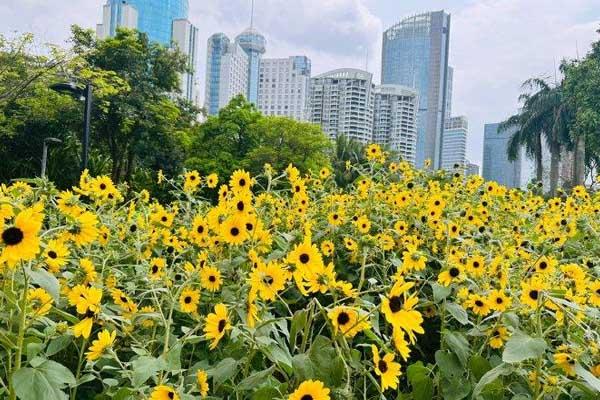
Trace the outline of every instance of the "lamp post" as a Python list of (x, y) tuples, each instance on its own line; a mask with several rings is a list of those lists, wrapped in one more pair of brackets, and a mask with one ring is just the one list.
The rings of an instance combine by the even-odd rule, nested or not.
[(68, 82), (66, 83), (58, 83), (51, 86), (51, 89), (60, 93), (69, 93), (75, 96), (81, 100), (85, 100), (84, 113), (84, 128), (82, 140), (82, 162), (81, 171), (85, 170), (88, 166), (89, 152), (90, 128), (92, 99), (92, 87), (90, 83), (87, 83), (83, 89), (74, 82)]
[(47, 159), (48, 147), (50, 143), (57, 144), (61, 143), (63, 142), (59, 139), (52, 137), (48, 137), (44, 139), (43, 144), (42, 160), (41, 165), (41, 179), (45, 178), (46, 173)]

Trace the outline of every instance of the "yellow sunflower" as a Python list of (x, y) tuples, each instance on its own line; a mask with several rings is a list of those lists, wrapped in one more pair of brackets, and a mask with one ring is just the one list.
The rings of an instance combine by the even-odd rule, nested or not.
[(425, 269), (426, 265), (426, 257), (418, 251), (416, 247), (409, 246), (407, 250), (403, 252), (403, 256), (402, 271), (405, 272), (420, 271)]
[(185, 192), (190, 193), (194, 192), (198, 187), (201, 183), (201, 178), (199, 172), (195, 170), (193, 170), (185, 173), (184, 178), (184, 184), (183, 188)]
[(98, 334), (98, 339), (94, 340), (86, 353), (87, 361), (94, 361), (100, 358), (105, 352), (109, 348), (113, 346), (116, 336), (116, 331), (111, 332), (105, 329)]
[(330, 390), (324, 386), (323, 382), (316, 380), (306, 380), (300, 384), (296, 390), (288, 397), (288, 400), (330, 400), (330, 395), (329, 397)]
[(234, 245), (238, 245), (243, 243), (248, 237), (245, 225), (245, 221), (242, 217), (238, 216), (231, 216), (222, 223), (220, 227), (221, 238), (227, 243)]
[(401, 329), (405, 331), (413, 343), (415, 333), (423, 334), (424, 330), (421, 326), (423, 322), (423, 317), (419, 311), (414, 310), (414, 306), (418, 303), (418, 299), (414, 296), (408, 296), (407, 291), (415, 285), (411, 282), (406, 283), (399, 279), (394, 285), (386, 297), (382, 298), (381, 309), (388, 323), (392, 324), (395, 329)]
[(471, 308), (473, 312), (477, 315), (484, 316), (490, 313), (491, 307), (488, 299), (482, 295), (476, 294), (471, 294), (467, 301), (467, 306)]
[(206, 397), (208, 394), (209, 389), (208, 378), (206, 371), (202, 370), (198, 370), (196, 374), (196, 378), (198, 386), (198, 389), (202, 397)]
[(75, 217), (72, 225), (69, 229), (65, 237), (65, 238), (74, 242), (78, 246), (83, 246), (92, 242), (97, 238), (99, 231), (97, 227), (98, 219), (94, 213), (87, 211), (85, 211)]
[(243, 170), (236, 170), (232, 175), (229, 182), (229, 185), (234, 192), (249, 191), (253, 183), (251, 177), (249, 173)]
[(72, 327), (74, 336), (76, 337), (80, 337), (80, 336), (86, 339), (90, 337), (91, 332), (93, 325), (93, 318), (88, 317), (80, 321)]
[(54, 239), (49, 241), (46, 245), (44, 252), (45, 262), (47, 266), (49, 271), (53, 273), (58, 273), (60, 270), (60, 268), (67, 264), (67, 257), (69, 257), (70, 253), (69, 249), (65, 245), (63, 241)]
[(293, 264), (301, 271), (313, 270), (323, 266), (323, 262), (322, 257), (316, 245), (311, 243), (307, 238), (300, 244), (296, 244), (293, 250), (289, 253), (287, 258), (289, 263)]
[(401, 374), (401, 368), (400, 364), (393, 361), (395, 357), (393, 353), (386, 353), (383, 358), (380, 357), (378, 348), (374, 345), (371, 345), (373, 356), (373, 360), (375, 368), (375, 374), (379, 376), (381, 380), (381, 384), (382, 392), (389, 388), (395, 389), (398, 387), (399, 377)]
[(155, 280), (160, 279), (164, 273), (164, 269), (166, 265), (166, 260), (162, 258), (152, 258), (150, 264), (150, 269), (149, 271), (150, 275), (150, 279)]
[(85, 315), (89, 312), (93, 314), (99, 314), (102, 296), (102, 290), (98, 288), (81, 285), (78, 285), (71, 289), (68, 295), (68, 301), (71, 306), (75, 306), (78, 314)]
[(185, 288), (182, 292), (179, 298), (179, 302), (181, 311), (187, 313), (191, 313), (196, 312), (199, 303), (200, 297), (200, 292), (197, 290), (189, 288)]
[(206, 184), (208, 188), (214, 188), (218, 185), (219, 179), (217, 174), (215, 173), (211, 173), (213, 174), (208, 175), (205, 179)]
[(52, 307), (53, 303), (53, 299), (50, 295), (45, 289), (41, 288), (32, 288), (34, 289), (29, 289), (27, 297), (28, 303), (31, 308), (34, 318), (43, 316), (49, 313)]
[(371, 327), (367, 316), (362, 314), (357, 310), (351, 307), (343, 306), (337, 306), (328, 312), (328, 316), (332, 323), (335, 333), (340, 333), (347, 337), (352, 338), (362, 331)]
[(212, 351), (218, 344), (225, 334), (227, 330), (232, 329), (228, 319), (228, 314), (227, 307), (221, 303), (214, 306), (214, 313), (210, 313), (206, 318), (204, 329), (204, 332), (207, 339), (212, 340), (212, 342), (209, 347)]
[(149, 400), (180, 400), (179, 396), (175, 390), (169, 386), (165, 385), (161, 385), (156, 387), (155, 387), (150, 396)]
[(438, 283), (442, 284), (442, 285), (447, 287), (456, 282), (461, 282), (465, 278), (462, 272), (460, 266), (454, 265), (448, 269), (441, 272), (438, 276)]
[(0, 236), (0, 249), (2, 249), (0, 256), (9, 266), (13, 266), (18, 262), (22, 260), (27, 261), (34, 259), (40, 251), (40, 242), (38, 234), (42, 226), (43, 214), (34, 207), (25, 209), (18, 214), (14, 220), (14, 224), (3, 226)]
[(504, 343), (509, 336), (507, 328), (502, 326), (498, 326), (498, 327), (488, 330), (490, 348), (491, 347), (495, 349), (499, 349), (503, 347)]
[(253, 290), (265, 301), (271, 301), (275, 300), (278, 293), (279, 292), (284, 289), (287, 281), (287, 271), (285, 271), (279, 263), (273, 261), (266, 264), (262, 262), (258, 263), (257, 267), (252, 270), (250, 274), (249, 281)]
[(528, 281), (522, 282), (521, 285), (522, 292), (520, 298), (521, 303), (528, 306), (529, 308), (533, 309), (537, 308), (540, 303), (544, 290), (547, 290), (546, 285), (542, 281), (538, 279), (533, 278)]
[(222, 284), (221, 274), (218, 268), (211, 266), (206, 266), (200, 269), (200, 280), (202, 288), (206, 289), (212, 292), (215, 292), (219, 290)]

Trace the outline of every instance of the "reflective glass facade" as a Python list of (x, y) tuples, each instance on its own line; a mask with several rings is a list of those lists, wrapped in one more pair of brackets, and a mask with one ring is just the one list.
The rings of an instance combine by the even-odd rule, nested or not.
[(249, 28), (236, 37), (236, 41), (249, 57), (248, 70), (248, 84), (247, 99), (254, 104), (258, 104), (259, 77), (260, 71), (260, 61), (262, 54), (264, 54), (266, 50), (266, 39), (258, 32), (254, 28)]
[(207, 62), (206, 66), (207, 70), (206, 79), (205, 106), (210, 116), (211, 115), (216, 115), (219, 110), (219, 98), (221, 75), (220, 77), (222, 57), (227, 50), (231, 40), (223, 33), (213, 34), (208, 40), (207, 55)]
[(149, 39), (160, 43), (167, 46), (170, 45), (172, 36), (172, 21), (178, 19), (188, 19), (189, 5), (188, 0), (109, 0), (110, 5), (123, 4), (132, 5), (137, 11), (138, 15), (137, 22), (138, 24), (137, 29), (148, 34)]
[(422, 166), (425, 159), (431, 159), (435, 168), (439, 168), (441, 161), (441, 149), (447, 90), (448, 62), (450, 23), (450, 15), (442, 11), (417, 15), (403, 20), (385, 31), (383, 37), (382, 64), (382, 84), (393, 84), (411, 87), (418, 91), (419, 99), (418, 132), (417, 139), (416, 162), (417, 166)]
[(506, 131), (499, 132), (499, 123), (485, 124), (484, 139), (483, 170), (483, 174), (484, 179), (497, 182), (511, 188), (516, 188), (521, 186), (521, 173), (522, 157), (520, 153), (516, 161), (509, 161), (507, 153), (508, 142), (515, 130), (511, 129)]

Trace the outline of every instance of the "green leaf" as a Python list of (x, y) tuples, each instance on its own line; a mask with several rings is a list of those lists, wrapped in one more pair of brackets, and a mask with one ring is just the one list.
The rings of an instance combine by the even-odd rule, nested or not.
[(266, 380), (272, 373), (275, 368), (274, 364), (266, 370), (259, 371), (252, 374), (243, 380), (238, 384), (237, 388), (242, 391), (247, 390), (253, 390)]
[(463, 375), (464, 370), (461, 366), (459, 361), (457, 357), (454, 353), (450, 353), (442, 350), (438, 350), (435, 354), (436, 365), (437, 365), (442, 375), (443, 376), (449, 379), (457, 378)]
[(207, 374), (213, 378), (214, 385), (218, 386), (222, 383), (234, 377), (237, 373), (237, 369), (238, 363), (235, 359), (231, 358), (225, 358), (218, 363), (214, 368), (208, 370)]
[(470, 350), (470, 346), (468, 341), (462, 333), (450, 331), (443, 332), (444, 340), (449, 347), (458, 357), (462, 365), (465, 367), (469, 358)]
[(296, 344), (298, 333), (302, 332), (307, 323), (307, 319), (308, 311), (303, 309), (296, 312), (293, 317), (291, 324), (289, 342), (290, 340), (290, 348), (294, 349)]
[(31, 279), (32, 283), (36, 284), (47, 291), (53, 298), (55, 302), (58, 302), (60, 297), (60, 285), (58, 279), (53, 275), (44, 269), (42, 268), (32, 270), (27, 270), (27, 273)]
[(544, 340), (540, 338), (533, 338), (520, 331), (515, 331), (507, 342), (503, 353), (502, 360), (508, 363), (517, 363), (529, 359), (538, 357), (544, 354), (547, 346)]
[(578, 363), (577, 363), (575, 367), (575, 370), (578, 375), (579, 376), (592, 388), (599, 393), (600, 393), (600, 380)]
[(67, 399), (67, 396), (61, 389), (68, 385), (75, 385), (75, 378), (71, 372), (63, 365), (50, 360), (47, 360), (36, 368), (22, 368), (16, 371), (12, 377), (12, 382), (18, 397), (23, 400), (43, 399), (46, 400), (62, 400)]
[(407, 369), (407, 376), (412, 388), (412, 395), (414, 400), (431, 400), (433, 397), (433, 380), (429, 376), (429, 371), (420, 361), (410, 365)]
[(477, 355), (473, 355), (469, 361), (469, 368), (473, 377), (478, 381), (482, 378), (485, 373), (486, 373), (492, 368), (490, 362), (485, 358), (480, 355), (476, 354)]
[(312, 362), (314, 369), (317, 378), (325, 383), (329, 388), (341, 385), (345, 371), (343, 361), (338, 355), (332, 344), (331, 340), (322, 336), (317, 336), (313, 342), (309, 352), (309, 356)]
[(445, 287), (436, 283), (432, 283), (431, 285), (433, 292), (433, 297), (435, 302), (438, 303), (442, 302), (445, 299), (449, 296), (451, 292), (451, 288), (449, 287)]
[(46, 349), (46, 355), (49, 357), (58, 353), (68, 347), (72, 341), (73, 337), (70, 335), (64, 335), (57, 338), (51, 340), (49, 344)]
[(139, 387), (146, 382), (149, 378), (153, 376), (158, 372), (164, 369), (164, 360), (152, 357), (146, 356), (142, 356), (134, 360), (131, 364), (131, 368), (133, 372), (132, 377), (132, 383), (135, 388)]
[(181, 370), (181, 351), (182, 347), (181, 343), (176, 343), (175, 345), (169, 348), (168, 352), (160, 357), (164, 360), (165, 370), (172, 371)]
[(511, 374), (514, 369), (512, 365), (503, 363), (485, 373), (474, 388), (472, 397), (475, 399), (479, 398), (485, 388), (501, 376), (505, 376)]
[(292, 374), (292, 358), (287, 348), (283, 348), (275, 343), (261, 349), (269, 359), (280, 367), (284, 369), (288, 374)]
[(446, 303), (445, 306), (446, 310), (460, 323), (463, 325), (467, 325), (470, 322), (466, 310), (460, 305), (456, 303)]
[(471, 384), (463, 378), (457, 379), (442, 379), (441, 386), (442, 395), (445, 400), (461, 400), (467, 397), (471, 390)]
[(294, 356), (292, 360), (293, 372), (300, 382), (301, 381), (307, 380), (315, 378), (315, 375), (312, 362), (307, 354), (299, 354)]

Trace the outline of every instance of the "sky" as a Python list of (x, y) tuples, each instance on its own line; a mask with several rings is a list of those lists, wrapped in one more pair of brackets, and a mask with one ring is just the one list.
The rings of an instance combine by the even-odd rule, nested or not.
[[(467, 115), (470, 125), (467, 150), (468, 159), (481, 166), (484, 124), (502, 121), (517, 111), (522, 82), (531, 77), (547, 77), (554, 80), (556, 70), (562, 59), (572, 59), (586, 54), (592, 42), (600, 38), (595, 31), (600, 28), (600, 0), (256, 0), (254, 25), (267, 39), (266, 57), (285, 57), (293, 55), (307, 55), (312, 61), (313, 75), (343, 67), (366, 68), (374, 74), (375, 84), (380, 81), (382, 31), (405, 17), (418, 13), (443, 9), (451, 14), (450, 64), (454, 69), (453, 115)], [(10, 35), (16, 32), (33, 32), (40, 43), (66, 44), (71, 24), (92, 28), (101, 21), (101, 7), (105, 0), (0, 0), (0, 34)], [(250, 0), (190, 0), (190, 21), (198, 27), (200, 35), (198, 73), (200, 89), (203, 95), (206, 58), (206, 41), (211, 34), (221, 31), (233, 38), (250, 24)]]

